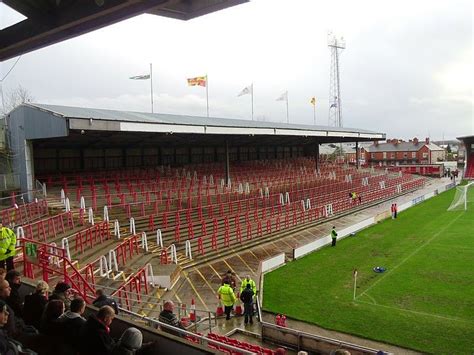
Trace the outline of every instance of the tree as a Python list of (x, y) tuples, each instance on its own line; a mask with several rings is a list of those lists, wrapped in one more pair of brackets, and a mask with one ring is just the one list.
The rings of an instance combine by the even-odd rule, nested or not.
[(20, 105), (24, 103), (30, 102), (34, 99), (30, 92), (26, 89), (19, 85), (17, 88), (9, 92), (4, 95), (2, 95), (3, 103), (1, 110), (2, 115), (6, 115), (15, 108)]

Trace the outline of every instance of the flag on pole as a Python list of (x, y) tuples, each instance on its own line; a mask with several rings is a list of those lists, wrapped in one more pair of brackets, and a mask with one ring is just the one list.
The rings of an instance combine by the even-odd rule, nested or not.
[(248, 94), (253, 94), (253, 85), (251, 85), (246, 87), (237, 95), (238, 97)]
[(310, 102), (314, 107), (316, 104), (316, 98), (314, 97), (312, 97), (310, 101)]
[(129, 77), (129, 79), (136, 80), (146, 80), (151, 78), (150, 74), (145, 74), (147, 75), (140, 75)]
[(187, 80), (188, 86), (199, 86), (206, 87), (207, 85), (207, 76), (198, 76), (200, 77), (188, 78)]
[(288, 91), (286, 91), (275, 100), (277, 101), (288, 101)]

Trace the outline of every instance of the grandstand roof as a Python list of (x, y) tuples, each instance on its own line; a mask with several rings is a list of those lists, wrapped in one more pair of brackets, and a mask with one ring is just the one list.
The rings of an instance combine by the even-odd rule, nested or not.
[(367, 151), (371, 153), (380, 152), (395, 152), (399, 151), (404, 152), (414, 152), (419, 151), (422, 147), (427, 146), (431, 150), (442, 150), (444, 149), (433, 143), (426, 144), (426, 141), (420, 141), (416, 144), (412, 142), (401, 142), (396, 144), (392, 143), (380, 143), (377, 145), (372, 145), (366, 148)]
[(182, 133), (212, 135), (218, 134), (229, 135), (245, 135), (290, 136), (340, 138), (356, 140), (376, 140), (385, 138), (385, 134), (361, 129), (297, 124), (290, 124), (274, 122), (268, 122), (196, 116), (124, 111), (88, 108), (39, 104), (24, 104), (26, 106), (50, 113), (55, 116), (66, 118), (69, 122), (69, 129), (78, 130), (138, 132), (175, 133)]
[(187, 20), (249, 1), (247, 0), (109, 0), (105, 1), (45, 0), (3, 0), (4, 4), (25, 16), (25, 20), (0, 30), (0, 61), (4, 60), (95, 30), (140, 14), (147, 13), (184, 20)]

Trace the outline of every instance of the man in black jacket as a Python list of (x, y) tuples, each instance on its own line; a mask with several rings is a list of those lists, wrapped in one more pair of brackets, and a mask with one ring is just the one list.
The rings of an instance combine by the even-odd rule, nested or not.
[(249, 321), (251, 325), (252, 323), (253, 325), (253, 318), (252, 320), (253, 312), (253, 299), (254, 293), (251, 287), (251, 283), (247, 283), (246, 287), (242, 292), (240, 296), (240, 298), (244, 305), (244, 323), (247, 325)]
[(115, 345), (114, 339), (110, 336), (110, 329), (109, 327), (115, 317), (115, 313), (112, 307), (108, 306), (102, 306), (96, 315), (91, 315), (81, 329), (81, 354), (88, 355), (110, 355)]
[[(185, 329), (181, 323), (173, 312), (174, 308), (174, 303), (171, 301), (166, 301), (163, 306), (163, 310), (159, 315), (159, 321), (177, 328), (184, 329)], [(181, 336), (182, 335), (178, 332), (173, 330), (167, 327), (162, 327), (161, 330), (163, 331), (177, 336)]]
[(71, 300), (70, 310), (66, 312), (58, 318), (58, 322), (60, 325), (61, 332), (66, 343), (75, 349), (79, 349), (80, 345), (80, 341), (78, 335), (86, 322), (86, 319), (81, 315), (84, 313), (86, 305), (84, 300), (79, 297)]
[(11, 289), (10, 295), (7, 297), (6, 302), (14, 311), (16, 316), (22, 318), (23, 307), (22, 300), (19, 293), (19, 289), (21, 286), (21, 274), (14, 269), (8, 271), (4, 279), (7, 280)]
[(96, 298), (93, 302), (93, 305), (97, 307), (97, 308), (101, 308), (103, 306), (107, 305), (113, 308), (115, 312), (116, 316), (118, 313), (118, 306), (114, 299), (108, 297), (102, 289), (98, 289), (97, 291), (96, 289)]

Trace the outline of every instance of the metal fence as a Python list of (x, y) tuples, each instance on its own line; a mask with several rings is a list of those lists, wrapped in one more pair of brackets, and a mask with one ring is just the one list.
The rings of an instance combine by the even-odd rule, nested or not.
[(19, 175), (17, 174), (0, 174), (0, 192), (5, 191), (12, 190), (20, 188), (20, 184)]

